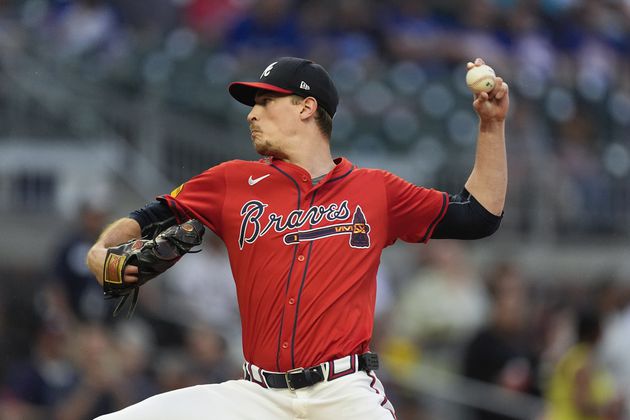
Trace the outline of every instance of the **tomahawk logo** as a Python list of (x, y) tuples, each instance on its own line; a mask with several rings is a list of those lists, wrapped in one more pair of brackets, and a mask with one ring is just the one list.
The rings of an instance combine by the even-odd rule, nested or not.
[(306, 241), (311, 241), (332, 236), (346, 234), (350, 235), (349, 244), (352, 248), (369, 248), (370, 244), (370, 239), (368, 234), (370, 230), (370, 226), (366, 222), (361, 206), (357, 206), (354, 213), (353, 218), (351, 223), (339, 224), (287, 234), (283, 238), (284, 243), (288, 245)]
[[(280, 233), (291, 231), (283, 236), (284, 244), (289, 245), (316, 240), (338, 235), (349, 235), (349, 245), (353, 248), (369, 248), (370, 244), (369, 232), (370, 227), (360, 206), (356, 206), (350, 222), (351, 215), (347, 200), (339, 204), (333, 202), (327, 206), (313, 206), (306, 210), (297, 209), (285, 216), (274, 213), (269, 213), (266, 222), (263, 218), (268, 205), (257, 200), (251, 200), (243, 205), (240, 213), (243, 217), (239, 237), (239, 246), (242, 251), (245, 244), (251, 244), (271, 230)], [(345, 223), (338, 223), (322, 227), (315, 227), (325, 220), (331, 222), (350, 221)], [(307, 224), (311, 228), (304, 230), (299, 229)]]
[(264, 77), (270, 76), (269, 75), (275, 64), (277, 64), (277, 62), (274, 62), (268, 66), (263, 72), (260, 77), (261, 80)]

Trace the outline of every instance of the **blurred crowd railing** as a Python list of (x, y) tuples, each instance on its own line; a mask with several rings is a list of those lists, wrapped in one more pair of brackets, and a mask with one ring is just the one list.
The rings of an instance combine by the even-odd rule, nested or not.
[[(33, 0), (3, 4), (0, 14), (3, 23), (0, 38), (2, 85), (0, 137), (14, 138), (118, 139), (128, 176), (119, 177), (145, 199), (174, 186), (206, 167), (233, 157), (252, 157), (244, 121), (246, 110), (226, 94), (227, 82), (241, 78), (256, 78), (266, 62), (281, 54), (298, 54), (316, 58), (328, 68), (338, 84), (342, 99), (335, 121), (334, 150), (362, 163), (388, 167), (415, 182), (456, 192), (462, 186), (473, 162), (476, 119), (464, 81), (465, 61), (481, 55), (511, 84), (513, 105), (508, 128), (508, 150), (510, 157), (510, 194), (504, 227), (518, 237), (550, 242), (582, 235), (626, 240), (630, 224), (630, 155), (627, 138), (630, 121), (630, 71), (627, 33), (620, 30), (628, 11), (620, 6), (591, 2), (554, 9), (532, 1), (503, 6), (489, 1), (459, 8), (431, 3), (421, 6), (411, 1), (376, 2), (353, 9), (354, 2), (253, 2), (247, 5), (236, 2), (156, 2), (156, 11), (115, 1), (74, 2)], [(138, 17), (138, 7), (156, 19)], [(349, 10), (361, 10), (349, 18)]]

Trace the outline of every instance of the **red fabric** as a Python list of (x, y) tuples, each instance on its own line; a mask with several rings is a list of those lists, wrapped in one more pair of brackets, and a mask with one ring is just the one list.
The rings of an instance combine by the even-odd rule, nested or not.
[(214, 167), (185, 183), (179, 192), (161, 197), (183, 218), (190, 216), (196, 217), (221, 237), (226, 244), (236, 285), (243, 330), (243, 349), (246, 360), (266, 370), (284, 371), (297, 367), (307, 367), (348, 355), (367, 351), (372, 334), (377, 272), (382, 249), (398, 239), (414, 242), (427, 242), (434, 227), (443, 216), (448, 202), (448, 194), (415, 186), (385, 171), (355, 168), (347, 159), (336, 159), (336, 168), (314, 187), (307, 170), (279, 160), (254, 162), (230, 161)]
[(257, 89), (261, 89), (276, 92), (285, 94), (289, 94), (294, 93), (290, 90), (286, 89), (270, 84), (262, 82), (232, 82), (229, 87), (237, 86)]

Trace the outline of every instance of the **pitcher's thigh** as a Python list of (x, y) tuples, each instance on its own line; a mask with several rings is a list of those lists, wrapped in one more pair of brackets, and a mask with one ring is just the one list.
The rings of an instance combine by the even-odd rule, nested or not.
[(254, 383), (242, 380), (234, 380), (218, 384), (200, 385), (176, 390), (156, 395), (119, 411), (99, 417), (95, 420), (206, 420), (211, 418), (240, 419), (277, 419), (290, 418), (287, 409), (291, 403), (281, 395), (265, 389)]
[(326, 420), (332, 418), (342, 420), (390, 420), (395, 419), (394, 409), (391, 403), (387, 398), (381, 383), (373, 372), (368, 373), (361, 371), (333, 381), (321, 384), (314, 394), (312, 410), (310, 418), (314, 420)]

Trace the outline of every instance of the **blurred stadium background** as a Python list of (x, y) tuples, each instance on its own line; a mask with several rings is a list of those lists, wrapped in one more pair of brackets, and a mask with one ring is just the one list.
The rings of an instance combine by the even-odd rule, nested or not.
[(502, 229), (491, 238), (470, 243), (435, 241), (427, 246), (396, 245), (385, 251), (380, 274), (374, 349), (384, 357), (380, 374), (401, 419), (542, 419), (555, 395), (571, 387), (570, 379), (550, 387), (557, 367), (580, 336), (575, 326), (586, 309), (601, 319), (602, 334), (595, 346), (602, 406), (614, 413), (619, 395), (630, 399), (630, 210), (630, 2), (626, 0), (505, 0), (451, 1), (379, 0), (2, 0), (0, 4), (0, 283), (0, 419), (87, 419), (177, 387), (237, 378), (241, 361), (238, 322), (229, 270), (221, 245), (210, 237), (203, 253), (185, 258), (171, 273), (143, 288), (137, 313), (131, 321), (110, 319), (110, 309), (83, 265), (84, 253), (102, 227), (217, 162), (235, 158), (254, 159), (245, 122), (246, 108), (232, 100), (225, 88), (232, 79), (253, 79), (274, 57), (293, 55), (311, 58), (329, 69), (343, 97), (334, 123), (333, 150), (361, 166), (385, 168), (417, 184), (457, 192), (472, 167), (477, 122), (464, 81), (465, 62), (481, 56), (510, 84), (512, 104), (507, 130), (510, 178), (508, 199)]

